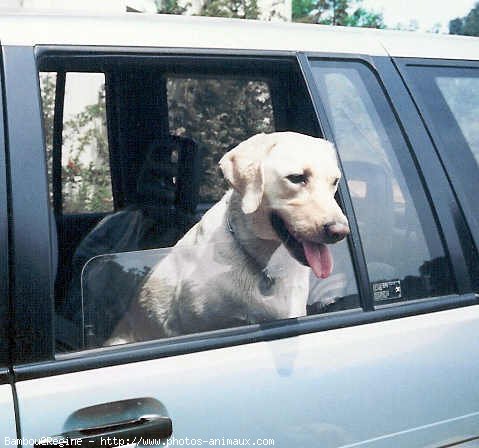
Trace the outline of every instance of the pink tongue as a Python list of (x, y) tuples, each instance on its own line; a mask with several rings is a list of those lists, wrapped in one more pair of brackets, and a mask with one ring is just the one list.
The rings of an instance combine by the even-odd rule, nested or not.
[(331, 255), (330, 251), (327, 245), (319, 243), (303, 242), (303, 247), (306, 258), (309, 265), (317, 277), (326, 278), (331, 274), (333, 267), (333, 259)]

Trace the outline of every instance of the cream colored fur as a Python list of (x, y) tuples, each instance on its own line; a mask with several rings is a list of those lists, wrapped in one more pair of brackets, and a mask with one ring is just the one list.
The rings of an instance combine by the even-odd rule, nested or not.
[[(278, 213), (296, 238), (315, 241), (323, 225), (333, 221), (347, 222), (334, 197), (336, 190), (334, 182), (340, 175), (333, 146), (324, 140), (290, 132), (269, 134), (259, 134), (250, 138), (226, 154), (220, 162), (222, 172), (232, 187), (172, 249), (170, 253), (153, 268), (125, 317), (120, 321), (108, 343), (115, 344), (160, 338), (305, 315), (310, 271), (290, 255), (271, 225), (271, 212)], [(309, 179), (308, 185), (296, 185), (287, 180), (287, 175), (307, 172)]]

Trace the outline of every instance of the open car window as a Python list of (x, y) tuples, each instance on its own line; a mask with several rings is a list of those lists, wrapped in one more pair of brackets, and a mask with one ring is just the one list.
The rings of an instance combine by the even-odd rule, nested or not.
[[(112, 344), (115, 329), (122, 320), (136, 318), (130, 307), (138, 298), (153, 272), (158, 272), (173, 259), (195, 260), (201, 268), (194, 277), (202, 284), (212, 272), (229, 271), (227, 266), (213, 268), (212, 261), (196, 259), (201, 248), (186, 255), (187, 250), (174, 247), (223, 196), (229, 187), (217, 165), (225, 153), (256, 134), (290, 130), (315, 135), (317, 131), (313, 108), (298, 72), (289, 61), (273, 66), (268, 62), (255, 61), (253, 65), (236, 60), (228, 66), (215, 61), (202, 65), (156, 59), (145, 69), (133, 56), (119, 59), (92, 56), (82, 60), (47, 57), (42, 66), (41, 79), (52, 201), (58, 239), (57, 270), (55, 278), (55, 298), (57, 349), (62, 352)], [(301, 309), (294, 312), (295, 316), (359, 309), (359, 297), (348, 244), (345, 240), (331, 248), (334, 267), (330, 277), (323, 279), (309, 273), (297, 286), (308, 296)], [(210, 295), (219, 298), (232, 307), (229, 317), (216, 318), (212, 308), (209, 324), (170, 333), (174, 336), (283, 319), (288, 314), (260, 311), (247, 313), (235, 308), (227, 294), (213, 284)], [(271, 274), (275, 266), (256, 279), (260, 293), (275, 300), (276, 295), (291, 298), (295, 296), (295, 285), (287, 292), (275, 293), (275, 284), (288, 277), (286, 272)], [(184, 275), (187, 262), (176, 264), (171, 276)], [(212, 240), (207, 253), (221, 252), (221, 242)], [(91, 102), (80, 93), (85, 86), (91, 88)], [(274, 255), (284, 261), (292, 258), (285, 250)], [(140, 316), (137, 327), (145, 326), (145, 321)], [(154, 340), (169, 336), (155, 333)]]

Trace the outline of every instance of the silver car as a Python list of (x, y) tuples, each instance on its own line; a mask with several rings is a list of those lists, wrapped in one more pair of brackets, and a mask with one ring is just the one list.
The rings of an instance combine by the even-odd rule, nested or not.
[[(388, 447), (479, 447), (479, 120), (479, 40), (474, 38), (216, 19), (148, 15), (77, 17), (26, 14), (0, 16), (1, 65), (0, 180), (0, 378), (0, 446), (167, 446)], [(303, 316), (271, 321), (240, 319), (229, 327), (110, 347), (108, 339), (152, 268), (224, 193), (226, 186), (216, 166), (223, 153), (255, 133), (288, 130), (324, 138), (336, 144), (342, 173), (337, 199), (350, 222), (350, 237), (332, 247), (336, 267), (327, 279), (310, 278), (308, 304)]]

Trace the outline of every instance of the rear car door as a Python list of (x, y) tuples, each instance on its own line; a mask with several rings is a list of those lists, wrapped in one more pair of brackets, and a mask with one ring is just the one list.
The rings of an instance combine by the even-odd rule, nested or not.
[[(381, 62), (363, 68), (364, 62), (339, 63), (333, 58), (284, 55), (240, 54), (236, 57), (206, 52), (195, 56), (196, 66), (184, 55), (162, 57), (160, 49), (151, 60), (137, 49), (104, 50), (92, 48), (36, 49), (29, 47), (7, 47), (3, 49), (11, 184), (15, 321), (14, 369), (20, 436), (48, 443), (53, 435), (83, 441), (82, 446), (159, 445), (159, 439), (175, 445), (360, 446), (437, 446), (477, 439), (479, 426), (478, 351), (479, 306), (470, 281), (470, 267), (458, 234), (458, 225), (448, 208), (441, 209), (411, 155), (411, 143), (375, 72)], [(323, 136), (336, 141), (345, 174), (339, 197), (352, 225), (351, 240), (335, 247), (336, 275), (324, 282), (312, 282), (308, 316), (115, 347), (104, 347), (109, 306), (102, 298), (123, 292), (114, 285), (133, 280), (168, 248), (131, 250), (99, 254), (82, 267), (80, 317), (67, 313), (62, 302), (75, 288), (58, 288), (58, 273), (67, 268), (58, 254), (65, 242), (56, 227), (66, 222), (48, 191), (56, 189), (53, 180), (68, 181), (63, 171), (48, 176), (38, 72), (77, 72), (104, 73), (110, 172), (115, 219), (121, 219), (139, 193), (132, 186), (140, 164), (133, 156), (150, 143), (141, 140), (150, 129), (141, 117), (168, 119), (168, 127), (154, 129), (161, 136), (166, 129), (208, 144), (213, 165), (212, 141), (203, 129), (230, 128), (232, 112), (220, 94), (229, 91), (254, 99), (237, 101), (248, 106), (242, 115), (261, 119), (244, 122), (240, 136), (225, 135), (221, 152), (238, 139), (262, 130), (294, 130)], [(332, 97), (328, 84), (359, 99), (348, 107), (361, 118), (355, 123), (358, 142), (367, 139), (373, 149), (364, 160), (343, 131), (344, 122), (333, 113), (345, 98)], [(213, 169), (200, 187), (197, 214), (216, 200), (218, 182)], [(202, 127), (187, 112), (198, 104), (187, 102), (206, 91), (207, 111), (214, 110), (215, 99), (224, 106), (220, 112), (202, 116)], [(122, 268), (104, 277), (87, 277), (90, 269), (101, 262)], [(53, 150), (62, 150), (60, 109), (55, 108)], [(411, 119), (415, 137), (431, 145), (420, 122)], [(178, 180), (179, 170), (163, 184), (161, 192), (167, 205), (170, 197), (166, 192)], [(451, 188), (440, 170), (433, 180), (453, 199)], [(140, 102), (128, 94), (136, 85), (147, 89)], [(163, 166), (177, 163), (183, 152), (174, 148)], [(62, 84), (57, 81), (55, 105), (62, 103)], [(232, 84), (217, 81), (234, 74)], [(147, 105), (150, 116), (137, 108)], [(244, 85), (233, 84), (249, 75)], [(80, 170), (72, 178), (80, 183)], [(371, 204), (382, 213), (371, 213)], [(429, 161), (439, 163), (433, 153)]]

